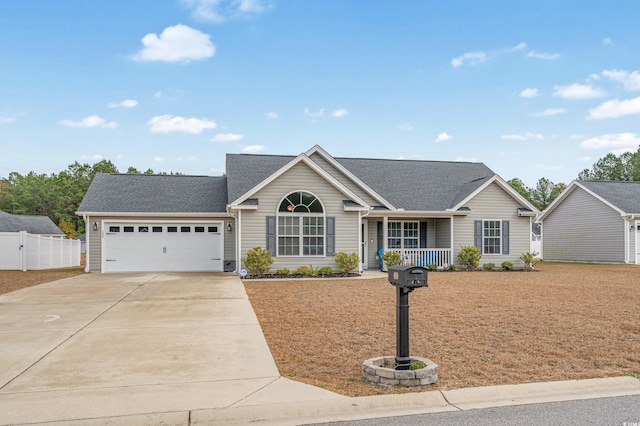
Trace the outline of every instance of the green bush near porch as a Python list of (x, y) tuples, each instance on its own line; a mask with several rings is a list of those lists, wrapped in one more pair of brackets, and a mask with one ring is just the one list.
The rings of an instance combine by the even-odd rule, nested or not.
[(480, 249), (474, 246), (468, 245), (466, 246), (461, 246), (460, 250), (456, 256), (459, 263), (464, 267), (469, 270), (474, 270), (478, 268), (480, 262), (481, 256)]
[(346, 254), (346, 252), (335, 252), (335, 260), (337, 265), (340, 272), (347, 273), (359, 267), (360, 259), (357, 253)]

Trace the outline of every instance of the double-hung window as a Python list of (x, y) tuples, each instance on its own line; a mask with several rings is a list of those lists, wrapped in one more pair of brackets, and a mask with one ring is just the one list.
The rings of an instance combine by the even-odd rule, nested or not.
[(390, 221), (388, 224), (388, 249), (400, 249), (419, 248), (419, 222), (415, 221)]
[(297, 191), (286, 196), (281, 203), (278, 210), (278, 231), (277, 235), (279, 256), (325, 256), (325, 221), (324, 210), (319, 199), (312, 194), (302, 191)]
[(483, 223), (482, 246), (482, 255), (501, 254), (501, 246), (502, 234), (501, 223), (503, 223), (499, 220), (484, 220)]

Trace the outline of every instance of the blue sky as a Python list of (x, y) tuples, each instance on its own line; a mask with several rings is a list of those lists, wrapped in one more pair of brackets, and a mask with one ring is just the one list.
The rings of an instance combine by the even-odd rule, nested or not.
[(203, 175), (223, 174), (226, 153), (300, 154), (317, 143), (334, 156), (482, 162), (506, 179), (518, 177), (531, 187), (541, 176), (566, 184), (604, 155), (638, 149), (640, 142), (640, 1), (519, 1), (235, 0), (91, 0), (3, 2), (0, 11), (0, 178), (14, 172), (57, 173), (75, 161), (91, 164), (108, 158), (123, 172), (129, 167)]

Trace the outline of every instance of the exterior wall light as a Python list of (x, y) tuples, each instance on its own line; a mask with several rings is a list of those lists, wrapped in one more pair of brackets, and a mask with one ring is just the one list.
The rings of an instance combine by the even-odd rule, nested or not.
[(231, 232), (232, 230), (232, 224), (233, 223), (229, 222), (227, 223), (227, 227), (226, 227), (228, 232)]
[(93, 231), (97, 231), (98, 229), (98, 223), (94, 221), (92, 225), (92, 227)]

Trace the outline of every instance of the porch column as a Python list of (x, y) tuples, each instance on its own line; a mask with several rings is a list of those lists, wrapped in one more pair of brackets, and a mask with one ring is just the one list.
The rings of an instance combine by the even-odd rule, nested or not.
[(450, 253), (449, 266), (454, 263), (454, 255), (453, 251), (454, 243), (454, 228), (453, 224), (455, 216), (451, 216), (450, 219)]
[(358, 210), (358, 250), (362, 257), (360, 260), (358, 269), (359, 273), (363, 273), (363, 267), (362, 267), (364, 260), (364, 252), (366, 249), (363, 245), (363, 240), (362, 227), (363, 223), (362, 216), (362, 212)]

